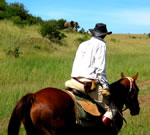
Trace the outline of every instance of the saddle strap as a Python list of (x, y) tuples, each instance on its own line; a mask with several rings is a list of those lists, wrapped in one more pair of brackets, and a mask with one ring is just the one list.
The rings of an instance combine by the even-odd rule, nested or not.
[(83, 84), (85, 83), (79, 80), (80, 79), (82, 79), (80, 76), (78, 80), (78, 78), (74, 77), (72, 78), (82, 84)]
[(79, 78), (73, 77), (73, 79), (80, 83), (84, 85), (84, 88), (85, 92), (89, 92), (95, 90), (97, 86), (97, 82), (95, 80), (89, 79), (91, 81), (82, 81), (78, 80), (84, 78), (82, 77), (77, 77)]

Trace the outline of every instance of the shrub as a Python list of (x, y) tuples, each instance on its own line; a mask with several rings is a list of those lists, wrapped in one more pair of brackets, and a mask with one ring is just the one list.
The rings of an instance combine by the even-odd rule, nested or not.
[(111, 38), (110, 41), (116, 43), (118, 41), (114, 38)]
[(86, 33), (83, 27), (79, 32), (79, 33), (84, 34)]
[(18, 47), (14, 48), (13, 50), (9, 49), (8, 51), (4, 50), (6, 51), (6, 55), (11, 56), (13, 56), (15, 58), (19, 58), (20, 54), (22, 54), (22, 52), (20, 52), (20, 48)]
[(5, 0), (1, 0), (0, 3), (0, 19), (4, 19), (5, 17), (5, 12), (7, 8), (7, 2), (6, 4)]
[(5, 18), (5, 13), (2, 11), (0, 11), (0, 20)]
[(67, 21), (63, 19), (61, 19), (57, 21), (58, 29), (60, 29), (60, 30), (64, 29), (64, 23)]
[(5, 11), (7, 7), (7, 2), (6, 4), (5, 0), (1, 0), (0, 3), (0, 11)]
[(17, 16), (18, 16), (22, 19), (20, 20), (26, 20), (27, 18), (28, 11), (24, 9), (24, 5), (19, 3), (13, 3), (11, 4), (10, 4), (7, 10), (8, 14), (8, 17)]
[(42, 21), (43, 20), (39, 17), (35, 17), (29, 14), (27, 16), (27, 21), (29, 25), (36, 24), (40, 24)]
[(58, 29), (60, 29), (58, 25), (57, 26), (57, 21), (55, 20), (50, 20), (52, 21), (48, 21), (42, 24), (41, 27), (41, 31), (40, 29), (41, 34), (43, 37), (47, 37), (49, 40), (54, 41), (58, 41), (66, 37), (67, 36), (63, 33), (59, 31), (61, 30)]
[(136, 39), (136, 36), (132, 35), (129, 35), (129, 38)]
[(23, 26), (29, 23), (25, 20), (20, 20), (22, 19), (18, 16), (15, 16), (11, 18), (15, 24), (20, 25), (18, 26)]
[(150, 33), (148, 33), (148, 38), (150, 38)]
[(22, 25), (27, 24), (32, 25), (30, 24), (35, 24), (43, 22), (41, 21), (43, 20), (39, 17), (35, 17), (28, 13), (28, 10), (25, 9), (23, 4), (18, 3), (14, 3), (8, 4), (4, 1), (6, 0), (0, 0), (0, 19), (11, 19), (16, 24)]

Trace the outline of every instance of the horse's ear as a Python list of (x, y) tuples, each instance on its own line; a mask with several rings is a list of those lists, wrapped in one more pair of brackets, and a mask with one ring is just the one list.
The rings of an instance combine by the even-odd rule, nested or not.
[(121, 71), (121, 78), (124, 78), (125, 76)]
[(135, 81), (136, 80), (138, 76), (138, 71), (136, 75), (132, 77)]

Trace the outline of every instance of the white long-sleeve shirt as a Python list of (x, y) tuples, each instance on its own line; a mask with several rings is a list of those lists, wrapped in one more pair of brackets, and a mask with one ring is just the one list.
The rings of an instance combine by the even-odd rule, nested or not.
[(109, 88), (109, 87), (108, 83), (105, 69), (106, 65), (106, 46), (105, 42), (101, 39), (101, 40), (95, 37), (92, 37), (91, 39), (80, 44), (76, 53), (75, 59), (73, 64), (71, 77), (82, 77), (90, 79), (93, 79), (99, 81), (103, 88)]

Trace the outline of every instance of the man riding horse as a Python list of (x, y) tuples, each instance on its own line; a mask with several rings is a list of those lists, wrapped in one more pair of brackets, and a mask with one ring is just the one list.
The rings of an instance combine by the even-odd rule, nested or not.
[(97, 23), (94, 29), (89, 29), (92, 35), (91, 39), (80, 44), (75, 57), (72, 69), (71, 80), (68, 80), (65, 84), (66, 89), (69, 88), (73, 88), (88, 94), (93, 100), (106, 110), (106, 113), (103, 115), (102, 120), (103, 124), (106, 125), (112, 120), (115, 115), (117, 111), (113, 104), (109, 99), (111, 94), (110, 94), (108, 81), (107, 79), (106, 72), (105, 67), (106, 69), (106, 43), (104, 39), (107, 35), (112, 34), (112, 32), (108, 32), (105, 24), (101, 23)]

